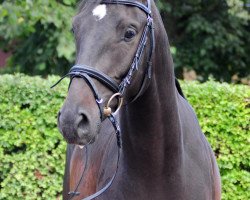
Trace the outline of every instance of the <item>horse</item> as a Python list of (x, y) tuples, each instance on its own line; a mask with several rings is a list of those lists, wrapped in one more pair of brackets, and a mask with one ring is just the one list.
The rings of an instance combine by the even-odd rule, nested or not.
[(221, 187), (219, 171), (214, 154), (201, 129), (194, 111), (184, 96), (178, 83), (175, 78), (168, 37), (158, 10), (153, 0), (86, 0), (80, 4), (78, 13), (73, 19), (73, 28), (76, 44), (76, 63), (65, 77), (70, 75), (70, 82), (66, 99), (58, 114), (58, 126), (59, 130), (68, 144), (67, 148), (63, 190), (63, 199), (86, 200), (95, 199), (108, 200), (112, 199), (121, 200), (217, 200), (221, 199)]

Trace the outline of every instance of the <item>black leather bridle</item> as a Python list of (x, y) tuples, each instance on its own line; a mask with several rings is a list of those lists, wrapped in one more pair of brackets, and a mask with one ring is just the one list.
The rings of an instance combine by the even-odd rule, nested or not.
[[(121, 98), (125, 93), (126, 89), (130, 83), (135, 71), (137, 71), (146, 45), (149, 33), (150, 41), (150, 47), (147, 60), (147, 68), (144, 77), (143, 82), (139, 91), (135, 97), (134, 97), (133, 101), (137, 99), (143, 92), (149, 84), (148, 84), (151, 77), (152, 65), (152, 56), (154, 48), (154, 37), (153, 20), (151, 14), (151, 4), (150, 0), (147, 0), (147, 6), (141, 3), (136, 1), (118, 0), (103, 0), (100, 4), (120, 4), (130, 6), (134, 6), (144, 11), (147, 15), (147, 21), (140, 39), (139, 44), (131, 65), (127, 74), (123, 79), (119, 85), (118, 83), (111, 78), (102, 72), (92, 67), (83, 64), (79, 64), (75, 65), (70, 69), (69, 73), (64, 76), (56, 83), (52, 87), (56, 86), (59, 82), (65, 78), (65, 77), (70, 76), (71, 80), (76, 77), (80, 77), (84, 79), (87, 83), (91, 89), (93, 93), (99, 108), (101, 109), (100, 103), (101, 105), (102, 101), (94, 84), (91, 78), (93, 78), (97, 80), (111, 90), (112, 92), (121, 94)], [(100, 114), (102, 111), (100, 110)], [(102, 113), (101, 117), (102, 119)]]
[[(138, 70), (149, 35), (150, 42), (150, 46), (147, 59), (147, 66), (143, 81), (138, 93), (134, 98), (133, 101), (143, 94), (143, 92), (148, 88), (149, 82), (151, 78), (152, 68), (152, 56), (154, 49), (155, 41), (154, 35), (153, 20), (151, 12), (151, 1), (147, 0), (147, 6), (141, 3), (136, 1), (124, 0), (102, 0), (100, 4), (119, 4), (136, 7), (145, 12), (147, 16), (147, 21), (140, 39), (139, 44), (131, 65), (127, 74), (120, 84), (118, 84), (111, 78), (102, 72), (92, 67), (85, 65), (75, 65), (70, 69), (69, 73), (62, 77), (59, 81), (55, 83), (52, 87), (54, 87), (64, 79), (65, 77), (70, 76), (70, 85), (74, 77), (79, 77), (84, 79), (92, 91), (98, 107), (100, 111), (100, 116), (102, 121), (104, 118), (104, 113), (101, 106), (103, 102), (94, 83), (91, 78), (93, 78), (97, 80), (108, 88), (114, 93), (118, 94), (119, 98), (123, 98), (124, 95), (127, 88), (130, 84), (134, 73)], [(90, 196), (83, 199), (84, 200), (90, 200), (95, 198), (104, 192), (110, 187), (112, 183), (115, 178), (118, 168), (118, 164), (120, 156), (121, 141), (120, 136), (120, 129), (117, 121), (114, 116), (112, 112), (111, 113), (105, 114), (111, 122), (115, 130), (117, 136), (118, 154), (117, 167), (114, 175), (106, 186), (94, 194)], [(79, 183), (74, 192), (70, 192), (71, 198), (80, 194), (76, 191), (78, 187), (82, 178), (81, 176)], [(82, 175), (83, 176), (85, 169)]]

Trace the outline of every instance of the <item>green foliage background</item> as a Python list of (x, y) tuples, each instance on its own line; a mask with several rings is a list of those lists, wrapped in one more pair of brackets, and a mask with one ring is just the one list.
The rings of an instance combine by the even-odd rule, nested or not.
[[(18, 74), (16, 75), (4, 75), (0, 76), (0, 166), (0, 200), (19, 200), (59, 199), (62, 188), (62, 180), (64, 171), (65, 153), (66, 145), (57, 129), (56, 122), (56, 115), (64, 100), (67, 90), (67, 82), (65, 81), (54, 89), (49, 88), (60, 77), (52, 76), (45, 79)], [(202, 84), (194, 82), (182, 82), (182, 87), (189, 101), (194, 108), (198, 116), (201, 126), (216, 154), (222, 178), (223, 200), (246, 200), (250, 199), (250, 127), (250, 87), (238, 85), (221, 84), (213, 81), (210, 81)]]
[(4, 50), (13, 52), (13, 55), (9, 61), (8, 65), (7, 72), (21, 72), (32, 75), (38, 74), (45, 76), (54, 73), (61, 74), (65, 72), (73, 61), (75, 49), (73, 34), (70, 32), (71, 28), (71, 20), (76, 11), (75, 10), (76, 0), (18, 0), (14, 1), (10, 0), (4, 0), (0, 5), (0, 48), (4, 49)]
[(67, 90), (67, 86), (62, 84), (52, 91), (49, 86), (53, 82), (59, 78), (51, 77), (47, 81), (38, 77), (31, 78), (27, 76), (20, 75), (12, 76), (10, 75), (0, 76), (0, 156), (0, 199), (5, 200), (24, 200), (55, 199), (59, 196), (62, 189), (62, 177), (64, 173), (64, 161), (66, 145), (59, 133), (56, 124), (56, 116), (64, 99), (64, 95)]
[(225, 81), (231, 81), (231, 77), (235, 74), (237, 74), (241, 77), (249, 76), (250, 72), (250, 59), (249, 55), (250, 51), (250, 6), (250, 0), (189, 0), (185, 1), (177, 0), (160, 0), (160, 6), (166, 29), (168, 33), (173, 50), (174, 59), (177, 75), (181, 74), (184, 68), (196, 70), (200, 80), (207, 80), (212, 75), (216, 80)]
[[(232, 75), (236, 74), (240, 77), (244, 77), (249, 76), (250, 72), (250, 22), (250, 13), (249, 0), (188, 0), (184, 1), (180, 0), (158, 0), (157, 3), (162, 15), (166, 29), (168, 33), (172, 47), (178, 77), (181, 77), (184, 68), (193, 69), (198, 73), (200, 80), (207, 80), (211, 74), (216, 80), (231, 81)], [(75, 14), (78, 0), (17, 0), (15, 1), (9, 0), (0, 1), (0, 47), (8, 51), (12, 51), (14, 56), (9, 60), (7, 72), (20, 72), (32, 75), (38, 74), (45, 76), (52, 73), (64, 75), (73, 62), (75, 49), (73, 36), (70, 31), (72, 18)]]

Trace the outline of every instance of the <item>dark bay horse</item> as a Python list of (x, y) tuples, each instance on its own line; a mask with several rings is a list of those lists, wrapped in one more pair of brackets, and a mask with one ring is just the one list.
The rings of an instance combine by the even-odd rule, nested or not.
[[(74, 18), (73, 25), (77, 51), (76, 64), (69, 73), (71, 80), (66, 100), (58, 115), (58, 126), (64, 138), (68, 142), (63, 192), (63, 200), (71, 199), (79, 200), (87, 197), (101, 190), (95, 199), (110, 200), (219, 200), (221, 195), (220, 177), (214, 154), (199, 126), (195, 113), (181, 93), (180, 86), (176, 84), (172, 59), (170, 53), (168, 39), (159, 13), (154, 2), (149, 0), (140, 2), (131, 0), (103, 0), (99, 1), (87, 0), (81, 4), (79, 12)], [(121, 130), (122, 145), (119, 149), (118, 134)], [(115, 110), (122, 104), (121, 110), (114, 115), (109, 109)], [(117, 94), (106, 108), (105, 107), (113, 93)], [(119, 161), (117, 170), (117, 156), (119, 156)]]

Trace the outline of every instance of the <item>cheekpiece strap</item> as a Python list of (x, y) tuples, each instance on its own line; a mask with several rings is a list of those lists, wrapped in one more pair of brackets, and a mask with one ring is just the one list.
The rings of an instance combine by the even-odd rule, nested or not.
[[(132, 78), (134, 74), (134, 71), (138, 70), (138, 67), (142, 58), (143, 53), (146, 46), (147, 41), (148, 37), (147, 38), (148, 31), (150, 34), (150, 47), (147, 60), (147, 66), (146, 73), (144, 76), (144, 80), (152, 78), (151, 77), (151, 72), (152, 64), (151, 59), (152, 61), (152, 56), (154, 49), (154, 41), (153, 37), (154, 37), (153, 31), (154, 33), (153, 26), (153, 21), (151, 17), (149, 15), (147, 19), (147, 24), (146, 24), (141, 37), (136, 53), (131, 66), (126, 76), (122, 81), (119, 86), (119, 94), (120, 92), (123, 96), (128, 85), (130, 85)], [(137, 94), (133, 101), (139, 97), (139, 95)], [(139, 90), (142, 91), (142, 88)], [(143, 90), (145, 89), (143, 86)], [(140, 94), (141, 96), (141, 92), (139, 92)], [(142, 85), (145, 86), (145, 84)]]

